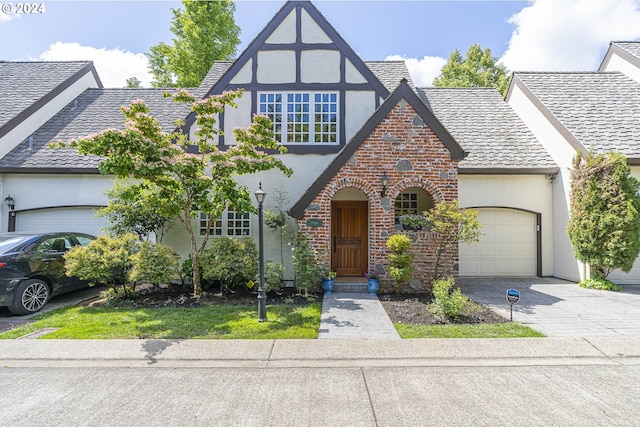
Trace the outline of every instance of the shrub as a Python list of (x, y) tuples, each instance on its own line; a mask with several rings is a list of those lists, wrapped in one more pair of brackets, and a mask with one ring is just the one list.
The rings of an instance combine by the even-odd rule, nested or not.
[(606, 279), (602, 278), (591, 278), (593, 279), (588, 279), (581, 282), (579, 284), (580, 287), (590, 289), (606, 290), (613, 291), (620, 291), (623, 289), (619, 286)]
[(393, 252), (387, 256), (390, 264), (389, 272), (392, 279), (393, 279), (397, 294), (399, 295), (402, 287), (411, 280), (413, 272), (413, 255), (406, 252), (410, 249), (411, 241), (409, 237), (403, 234), (397, 234), (392, 236), (386, 241), (386, 246)]
[(434, 301), (430, 304), (429, 309), (433, 314), (439, 317), (444, 317), (453, 320), (457, 319), (462, 313), (469, 302), (469, 300), (466, 296), (462, 294), (459, 288), (453, 289), (455, 282), (454, 277), (449, 277), (445, 278), (439, 279), (432, 283), (432, 290), (434, 297)]
[(132, 256), (133, 267), (129, 274), (129, 279), (133, 282), (144, 282), (156, 285), (162, 283), (170, 283), (178, 274), (178, 261), (180, 257), (175, 250), (166, 246), (145, 241), (142, 243), (140, 251)]
[(249, 282), (254, 281), (258, 273), (258, 255), (256, 246), (252, 239), (248, 238), (242, 238), (236, 239), (227, 237), (213, 239), (211, 248), (205, 250), (202, 255), (202, 278), (206, 280), (212, 280), (220, 283), (222, 292), (226, 292), (232, 288), (245, 287)]
[(296, 284), (298, 292), (303, 291), (307, 295), (310, 288), (319, 283), (323, 271), (322, 266), (318, 264), (316, 257), (316, 253), (309, 241), (305, 233), (297, 233), (296, 238), (295, 245), (293, 249), (292, 262)]
[[(133, 267), (132, 256), (140, 251), (140, 242), (137, 236), (131, 232), (117, 237), (100, 236), (85, 247), (77, 246), (68, 251), (64, 256), (65, 262), (65, 268), (68, 275), (76, 276), (83, 280), (88, 280), (91, 286), (97, 283), (111, 286), (116, 294), (117, 287), (121, 286), (124, 294), (129, 292), (126, 287), (129, 280), (127, 272)], [(132, 292), (135, 293), (135, 287), (132, 287)]]
[(265, 288), (266, 292), (274, 292), (279, 291), (281, 286), (282, 280), (284, 276), (285, 268), (282, 264), (271, 260), (267, 260), (265, 264), (265, 271), (264, 275), (265, 283)]

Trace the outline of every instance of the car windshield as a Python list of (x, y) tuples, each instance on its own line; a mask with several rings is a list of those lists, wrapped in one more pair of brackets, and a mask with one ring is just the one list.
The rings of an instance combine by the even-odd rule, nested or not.
[(31, 237), (29, 236), (0, 236), (0, 254), (3, 254), (8, 251), (15, 247), (15, 246)]

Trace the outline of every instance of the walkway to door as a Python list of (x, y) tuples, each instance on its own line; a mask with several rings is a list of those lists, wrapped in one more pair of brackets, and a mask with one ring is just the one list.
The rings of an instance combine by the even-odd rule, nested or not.
[(319, 334), (318, 338), (353, 338), (376, 339), (400, 339), (400, 337), (377, 297), (364, 293), (335, 293), (324, 294)]
[(625, 285), (621, 293), (580, 288), (576, 283), (554, 278), (491, 278), (463, 277), (456, 280), (464, 294), (508, 318), (509, 314), (509, 305), (506, 300), (506, 290), (512, 288), (520, 291), (520, 302), (514, 306), (513, 316), (514, 320), (541, 332), (550, 337), (565, 337), (640, 336), (640, 285)]

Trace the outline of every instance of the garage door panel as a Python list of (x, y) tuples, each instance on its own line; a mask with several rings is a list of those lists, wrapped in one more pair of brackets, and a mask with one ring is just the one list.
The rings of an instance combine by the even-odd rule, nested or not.
[(71, 231), (82, 232), (94, 235), (100, 234), (102, 228), (107, 227), (107, 222), (105, 218), (95, 218), (95, 209), (91, 208), (58, 208), (56, 209), (47, 209), (32, 211), (18, 212), (16, 216), (16, 231)]
[(476, 275), (517, 276), (536, 276), (537, 245), (535, 214), (516, 210), (487, 208), (479, 209), (478, 219), (482, 227), (480, 241), (471, 245), (460, 244), (460, 274), (470, 276)]

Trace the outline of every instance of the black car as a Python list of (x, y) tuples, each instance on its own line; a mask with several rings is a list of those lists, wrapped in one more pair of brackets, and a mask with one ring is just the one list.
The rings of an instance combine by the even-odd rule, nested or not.
[(0, 306), (7, 306), (12, 313), (19, 315), (35, 313), (41, 309), (51, 297), (60, 294), (88, 286), (87, 281), (82, 281), (76, 277), (68, 277), (65, 273), (63, 254), (71, 248), (78, 245), (87, 246), (95, 237), (87, 234), (70, 232), (43, 233), (23, 232), (0, 233)]

